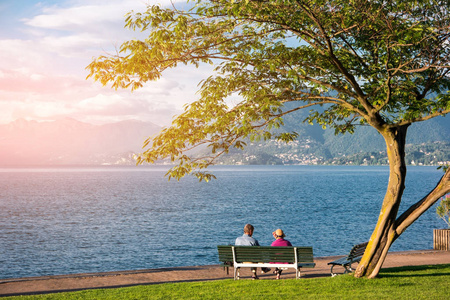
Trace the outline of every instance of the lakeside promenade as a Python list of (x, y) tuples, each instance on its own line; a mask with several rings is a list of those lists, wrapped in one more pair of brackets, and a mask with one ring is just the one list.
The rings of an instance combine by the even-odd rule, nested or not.
[[(172, 282), (187, 282), (229, 279), (233, 279), (233, 271), (231, 267), (228, 274), (220, 265), (209, 265), (207, 266), (197, 266), (139, 270), (131, 271), (124, 271), (47, 276), (7, 279), (0, 279), (0, 296), (8, 296), (38, 294), (104, 288), (113, 288), (140, 285), (156, 284)], [(450, 251), (430, 250), (418, 250), (414, 251), (389, 252), (382, 268), (406, 266), (413, 266), (443, 264), (450, 264)], [(301, 280), (311, 278), (330, 277), (330, 267), (327, 263), (343, 256), (331, 256), (329, 257), (315, 257), (316, 268), (311, 269), (307, 268), (301, 271)], [(252, 275), (249, 268), (241, 270), (241, 280), (249, 280)], [(261, 280), (270, 280), (275, 279), (275, 275), (270, 272), (266, 274), (258, 274)], [(296, 278), (293, 270), (283, 271), (282, 278)]]

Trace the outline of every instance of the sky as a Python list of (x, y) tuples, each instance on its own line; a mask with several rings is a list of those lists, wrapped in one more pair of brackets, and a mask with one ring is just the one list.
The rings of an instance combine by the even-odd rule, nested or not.
[(125, 13), (132, 11), (145, 12), (147, 5), (158, 4), (164, 6), (170, 5), (170, 0), (66, 0), (56, 1), (14, 0), (0, 0), (0, 124), (6, 124), (21, 118), (28, 120), (49, 121), (67, 117), (93, 124), (103, 124), (132, 119), (151, 122), (161, 126), (169, 125), (174, 115), (181, 114), (183, 105), (197, 99), (198, 82), (211, 74), (209, 69), (180, 66), (176, 69), (165, 72), (159, 81), (146, 83), (143, 88), (132, 92), (128, 90), (115, 90), (108, 86), (103, 86), (91, 78), (87, 79), (88, 71), (84, 68), (96, 57), (113, 52), (126, 40), (145, 37), (142, 33), (131, 31), (124, 28)]

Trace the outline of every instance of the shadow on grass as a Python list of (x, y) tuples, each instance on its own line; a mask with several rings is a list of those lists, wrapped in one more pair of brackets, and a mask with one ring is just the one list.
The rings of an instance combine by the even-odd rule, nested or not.
[[(410, 266), (398, 267), (382, 269), (379, 275), (379, 278), (402, 277), (423, 277), (446, 276), (450, 276), (450, 264), (443, 264), (439, 265), (430, 265)], [(443, 272), (439, 272), (439, 270), (446, 270)], [(420, 272), (421, 273), (416, 273), (416, 272)], [(419, 271), (426, 271), (422, 272)]]

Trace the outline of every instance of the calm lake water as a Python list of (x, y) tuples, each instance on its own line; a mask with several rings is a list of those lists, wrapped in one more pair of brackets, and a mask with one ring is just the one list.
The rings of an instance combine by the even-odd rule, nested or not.
[[(13, 278), (35, 276), (184, 266), (217, 264), (217, 245), (233, 243), (235, 238), (240, 235), (245, 224), (250, 223), (255, 226), (254, 236), (263, 246), (272, 243), (271, 232), (281, 227), (293, 245), (313, 247), (315, 256), (341, 255), (347, 253), (352, 245), (368, 240), (376, 222), (388, 180), (388, 167), (334, 166), (238, 166), (216, 167), (211, 170), (219, 178), (208, 183), (189, 178), (170, 182), (164, 177), (167, 167), (147, 167), (51, 168), (34, 168), (0, 169), (0, 278)], [(446, 225), (435, 214), (433, 206), (396, 241), (390, 251), (432, 249), (432, 230)], [(409, 167), (401, 212), (425, 195), (434, 187), (443, 173), (435, 167)]]

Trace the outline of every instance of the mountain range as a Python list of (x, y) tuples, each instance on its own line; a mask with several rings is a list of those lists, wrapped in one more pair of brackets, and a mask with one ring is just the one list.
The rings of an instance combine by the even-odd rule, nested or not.
[(133, 120), (101, 125), (96, 125), (80, 122), (74, 119), (67, 118), (57, 121), (41, 122), (19, 119), (11, 123), (0, 126), (0, 166), (42, 165), (84, 165), (135, 164), (132, 154), (142, 152), (142, 146), (146, 138), (158, 132), (162, 128), (154, 124)]
[[(131, 120), (101, 125), (95, 125), (78, 121), (74, 119), (67, 118), (61, 120), (44, 122), (30, 121), (19, 119), (8, 124), (0, 125), (0, 166), (87, 165), (135, 165), (134, 154), (143, 152), (142, 146), (146, 138), (159, 132), (161, 127), (150, 122)], [(383, 162), (385, 146), (382, 137), (371, 127), (358, 128), (353, 135), (349, 134), (336, 136), (332, 130), (324, 130), (319, 126), (302, 123), (303, 116), (292, 114), (285, 117), (284, 130), (295, 131), (299, 134), (298, 140), (287, 144), (275, 141), (248, 142), (245, 151), (233, 150), (217, 162), (228, 164), (312, 164), (331, 163), (346, 164), (350, 160), (363, 163), (374, 156), (378, 164)], [(410, 152), (409, 162), (418, 161), (428, 155), (434, 156), (435, 160), (427, 160), (435, 163), (442, 160), (450, 162), (450, 123), (446, 117), (440, 117), (428, 121), (414, 124), (409, 128), (407, 141)], [(421, 150), (425, 146), (429, 150)], [(439, 154), (436, 159), (436, 150)]]
[[(247, 141), (247, 146), (244, 152), (233, 149), (226, 155), (219, 159), (217, 163), (230, 164), (358, 164), (368, 164), (373, 165), (388, 164), (385, 143), (381, 135), (373, 128), (369, 126), (360, 126), (356, 128), (354, 134), (335, 135), (333, 129), (324, 129), (318, 124), (311, 125), (302, 122), (306, 116), (307, 112), (299, 111), (285, 116), (283, 130), (298, 133), (298, 139), (287, 144), (273, 140), (264, 142), (253, 142)], [(408, 129), (406, 144), (406, 160), (408, 164), (429, 164), (436, 165), (444, 163), (450, 163), (450, 126), (449, 117), (437, 117), (428, 121), (414, 123)]]

